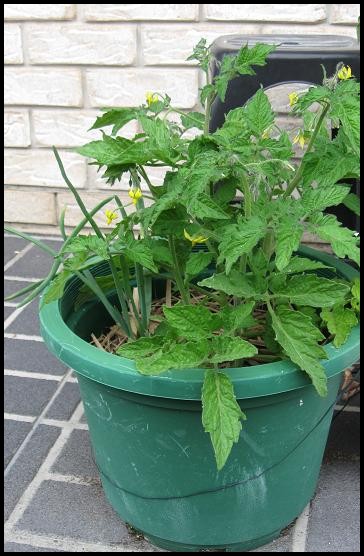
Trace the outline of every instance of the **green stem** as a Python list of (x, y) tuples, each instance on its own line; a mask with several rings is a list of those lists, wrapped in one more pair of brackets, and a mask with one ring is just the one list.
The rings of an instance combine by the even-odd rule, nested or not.
[(135, 267), (137, 286), (139, 295), (140, 303), (141, 314), (144, 333), (144, 335), (146, 331), (148, 326), (148, 319), (146, 299), (146, 295), (144, 279), (143, 267), (139, 263), (135, 263)]
[(145, 333), (142, 322), (140, 318), (139, 313), (134, 300), (133, 295), (132, 289), (130, 283), (129, 268), (123, 256), (121, 254), (120, 259), (121, 270), (123, 275), (123, 283), (128, 297), (132, 306), (133, 311), (136, 321), (137, 319), (139, 331), (141, 335), (144, 335)]
[(90, 271), (84, 271), (84, 273), (78, 271), (74, 271), (76, 276), (86, 285), (92, 290), (104, 306), (110, 315), (113, 319), (120, 327), (123, 332), (127, 335), (127, 326), (119, 312), (113, 307), (105, 295), (103, 291), (99, 286)]
[(147, 185), (153, 197), (153, 199), (155, 198), (153, 192), (153, 185), (149, 179), (149, 178), (143, 167), (144, 166), (138, 165), (138, 167), (139, 171)]
[(12, 234), (20, 237), (34, 244), (44, 251), (53, 256), (53, 257), (57, 255), (57, 252), (50, 247), (46, 244), (41, 241), (34, 238), (28, 234), (24, 232), (19, 231), (13, 228), (8, 226), (4, 226), (4, 230)]
[(4, 298), (5, 301), (10, 301), (33, 290), (40, 285), (43, 281), (44, 280), (39, 280), (41, 281), (34, 282), (23, 288), (22, 289), (15, 292)]
[[(64, 254), (64, 251), (67, 246), (79, 233), (82, 230), (89, 220), (85, 217), (76, 227), (64, 243), (58, 254), (57, 260), (53, 264), (48, 275), (31, 294), (24, 299), (17, 307), (21, 307), (25, 305), (31, 301), (39, 294), (45, 289), (55, 276), (59, 267), (61, 264), (61, 260), (60, 256)], [(90, 217), (97, 213), (100, 209), (114, 198), (114, 196), (112, 196), (102, 201), (97, 205), (90, 212)]]
[(168, 240), (171, 252), (174, 265), (174, 275), (177, 286), (180, 292), (183, 303), (188, 305), (190, 303), (189, 288), (186, 289), (182, 275), (180, 266), (179, 261), (177, 255), (175, 243), (173, 236), (169, 236)]
[[(326, 104), (322, 111), (311, 137), (306, 150), (306, 154), (311, 151), (313, 145), (326, 115), (329, 109), (330, 105)], [(292, 193), (298, 184), (302, 176), (303, 170), (303, 162), (304, 158), (303, 158), (298, 169), (297, 170), (295, 175), (291, 182), (288, 186), (285, 192), (284, 197), (285, 198), (292, 194)]]
[(99, 238), (103, 238), (103, 234), (98, 226), (91, 216), (83, 202), (78, 192), (69, 179), (66, 174), (64, 167), (57, 150), (54, 146), (53, 151), (55, 155), (61, 174), (64, 180), (74, 196), (76, 201), (82, 212), (94, 230), (96, 234)]
[(60, 217), (59, 225), (61, 233), (62, 236), (64, 240), (67, 240), (67, 235), (65, 229), (65, 219), (66, 207), (64, 207), (61, 212)]
[(131, 325), (129, 315), (127, 304), (126, 305), (124, 294), (114, 262), (112, 256), (109, 257), (109, 262), (112, 273), (113, 278), (117, 293), (124, 321), (126, 324), (128, 336), (133, 338), (134, 336)]
[(245, 175), (241, 173), (242, 186), (244, 197), (244, 210), (245, 216), (247, 219), (251, 218), (252, 212), (252, 197), (248, 181)]

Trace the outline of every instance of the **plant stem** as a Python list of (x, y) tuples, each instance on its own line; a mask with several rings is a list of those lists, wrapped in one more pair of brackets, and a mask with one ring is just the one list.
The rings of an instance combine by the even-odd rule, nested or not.
[(121, 285), (117, 271), (112, 257), (109, 253), (109, 262), (112, 273), (113, 278), (117, 293), (124, 321), (126, 324), (128, 335), (130, 337), (134, 337), (133, 331), (131, 326), (128, 309), (127, 305), (125, 301), (124, 292)]
[[(319, 131), (330, 106), (329, 104), (326, 104), (322, 111), (311, 137), (306, 150), (306, 154), (311, 151), (313, 145)], [(298, 169), (297, 169), (296, 173), (291, 182), (288, 186), (284, 194), (284, 198), (288, 197), (294, 190), (298, 184), (302, 176), (303, 170), (303, 162), (304, 158), (303, 158)]]
[(34, 244), (44, 251), (51, 255), (53, 257), (57, 255), (57, 252), (55, 251), (50, 247), (46, 244), (41, 241), (34, 238), (28, 234), (24, 232), (19, 231), (13, 228), (8, 226), (4, 226), (4, 230), (12, 234), (20, 237)]
[(55, 155), (61, 174), (67, 185), (73, 194), (77, 203), (81, 210), (84, 215), (85, 216), (99, 238), (103, 239), (103, 235), (100, 229), (96, 223), (91, 216), (83, 202), (78, 192), (69, 179), (66, 174), (64, 167), (57, 150), (54, 146), (53, 151)]
[(189, 288), (186, 289), (182, 275), (180, 266), (177, 255), (176, 250), (175, 242), (173, 236), (169, 236), (168, 240), (171, 252), (174, 265), (174, 270), (175, 280), (178, 288), (180, 292), (183, 303), (188, 305), (190, 303)]
[(78, 271), (74, 271), (76, 276), (86, 285), (92, 290), (106, 309), (115, 322), (119, 325), (122, 331), (127, 335), (127, 326), (118, 310), (114, 307), (113, 307), (107, 298), (90, 271), (87, 270), (83, 273)]
[(148, 326), (148, 319), (146, 299), (146, 295), (144, 278), (143, 267), (139, 263), (135, 263), (135, 267), (137, 286), (139, 294), (142, 322), (144, 333), (144, 335), (146, 331)]

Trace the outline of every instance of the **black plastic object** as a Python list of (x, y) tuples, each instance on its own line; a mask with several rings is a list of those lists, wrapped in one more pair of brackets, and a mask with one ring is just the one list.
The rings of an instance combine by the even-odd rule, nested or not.
[[(352, 68), (352, 73), (356, 78), (360, 78), (360, 58), (359, 45), (355, 39), (342, 36), (294, 35), (228, 35), (221, 37), (214, 41), (211, 49), (213, 56), (211, 67), (212, 77), (216, 76), (219, 71), (219, 63), (225, 55), (234, 54), (245, 44), (252, 46), (257, 43), (277, 44), (277, 49), (269, 55), (269, 63), (263, 67), (255, 67), (256, 75), (252, 76), (240, 76), (229, 83), (224, 104), (217, 98), (212, 106), (210, 126), (210, 131), (214, 131), (223, 124), (226, 115), (230, 110), (244, 105), (262, 85), (266, 89), (289, 83), (321, 84), (323, 77), (323, 70), (321, 64), (325, 66), (328, 77), (333, 74), (338, 63), (342, 62)], [(342, 205), (331, 210), (343, 224), (351, 229), (360, 230), (360, 219)], [(352, 184), (352, 192), (359, 194), (359, 182), (355, 180), (344, 180)]]

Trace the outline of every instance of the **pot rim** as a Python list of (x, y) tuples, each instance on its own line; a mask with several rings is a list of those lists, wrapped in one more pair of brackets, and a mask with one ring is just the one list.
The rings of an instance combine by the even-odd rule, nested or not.
[[(205, 369), (170, 370), (160, 375), (150, 376), (143, 375), (136, 370), (134, 361), (101, 350), (76, 335), (63, 320), (59, 307), (59, 301), (55, 301), (42, 307), (39, 314), (41, 334), (50, 351), (79, 374), (103, 385), (129, 392), (157, 397), (186, 400), (200, 400)], [(238, 399), (245, 399), (276, 394), (309, 386), (313, 387), (306, 373), (298, 368), (293, 362), (281, 361), (248, 367), (223, 369), (233, 382), (235, 394)], [(322, 361), (328, 378), (337, 374), (354, 363), (359, 358), (360, 325), (357, 325), (351, 332), (349, 337), (343, 346), (335, 348), (332, 342), (324, 346), (328, 359)], [(303, 255), (317, 260), (336, 268), (342, 276), (350, 280), (359, 276), (359, 272), (349, 265), (328, 254), (302, 245), (299, 251)]]

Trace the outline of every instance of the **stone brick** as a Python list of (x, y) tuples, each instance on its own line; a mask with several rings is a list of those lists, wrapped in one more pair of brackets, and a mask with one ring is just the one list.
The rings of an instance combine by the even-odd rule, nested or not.
[(69, 20), (74, 18), (76, 11), (76, 4), (4, 4), (4, 16), (5, 20)]
[(86, 71), (87, 86), (91, 105), (100, 107), (111, 106), (123, 106), (130, 107), (138, 105), (145, 101), (146, 91), (159, 91), (170, 96), (174, 105), (181, 108), (193, 108), (197, 101), (198, 89), (198, 75), (196, 69), (181, 69), (177, 70), (169, 69), (162, 70), (156, 69), (134, 68), (129, 70), (125, 69), (118, 70), (114, 69), (91, 69)]
[(263, 21), (299, 22), (312, 23), (321, 21), (326, 18), (326, 4), (230, 4), (227, 6), (224, 4), (205, 4), (205, 15), (207, 19), (222, 21), (226, 20), (233, 21)]
[(334, 26), (323, 23), (323, 24), (309, 26), (302, 24), (295, 24), (289, 25), (289, 29), (284, 25), (277, 23), (273, 24), (267, 23), (262, 28), (262, 34), (287, 34), (288, 30), (290, 34), (316, 35), (320, 36), (333, 34), (351, 37), (356, 37), (356, 31), (355, 27), (347, 25)]
[(331, 23), (340, 24), (357, 24), (360, 13), (360, 4), (331, 4), (331, 15), (330, 19)]
[(47, 192), (16, 190), (5, 190), (4, 197), (4, 222), (38, 224), (56, 224), (54, 193)]
[(86, 20), (93, 21), (123, 21), (158, 20), (194, 21), (198, 20), (198, 4), (156, 4), (102, 4), (102, 8), (97, 4), (86, 4), (84, 8), (84, 12)]
[(134, 63), (136, 55), (136, 30), (134, 26), (95, 25), (81, 24), (74, 25), (64, 24), (45, 25), (40, 23), (30, 25), (26, 27), (27, 46), (30, 64), (72, 64), (129, 65)]
[(6, 412), (20, 414), (18, 415), (38, 416), (44, 408), (58, 387), (58, 382), (41, 379), (26, 378), (6, 375), (4, 378), (4, 408)]
[(36, 68), (5, 68), (4, 75), (5, 88), (4, 95), (4, 103), (13, 105), (58, 106), (80, 106), (82, 102), (82, 91), (81, 74), (78, 69), (64, 69)]
[(22, 41), (21, 34), (21, 29), (19, 25), (15, 24), (4, 24), (4, 64), (19, 64), (23, 63)]
[[(35, 141), (37, 146), (48, 147), (55, 145), (57, 147), (75, 147), (96, 139), (100, 139), (102, 135), (100, 130), (96, 130), (88, 131), (95, 121), (97, 116), (102, 114), (96, 110), (83, 111), (63, 110), (33, 110), (33, 124)], [(137, 127), (136, 122), (130, 122), (123, 128), (121, 132), (124, 137), (133, 137), (137, 131)]]
[[(61, 175), (53, 151), (43, 149), (33, 150), (5, 149), (5, 158), (4, 179), (6, 185), (22, 185), (54, 187), (67, 187)], [(61, 152), (60, 155), (64, 165), (67, 174), (74, 185), (78, 188), (83, 188), (86, 183), (86, 166), (83, 157), (75, 153), (65, 152)]]
[(4, 111), (4, 147), (26, 147), (31, 144), (30, 135), (29, 118), (28, 111), (24, 110), (9, 110)]
[(260, 25), (244, 25), (243, 31), (241, 25), (225, 24), (226, 25), (216, 24), (182, 25), (171, 24), (169, 25), (142, 25), (142, 43), (144, 63), (148, 65), (163, 65), (180, 64), (195, 65), (194, 61), (186, 61), (187, 57), (192, 53), (193, 47), (197, 44), (201, 37), (206, 38), (208, 43), (212, 42), (217, 38), (222, 35), (241, 33), (252, 34), (259, 33)]

